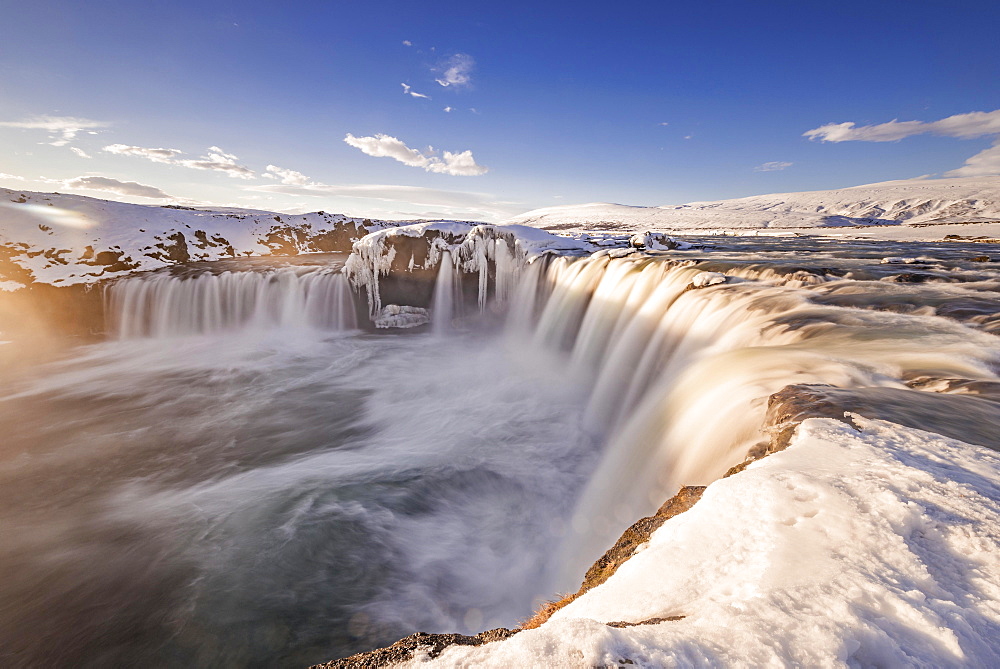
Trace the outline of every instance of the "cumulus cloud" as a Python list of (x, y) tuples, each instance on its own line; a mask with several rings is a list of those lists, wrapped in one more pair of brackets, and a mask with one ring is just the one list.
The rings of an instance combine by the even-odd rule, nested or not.
[(990, 112), (973, 112), (955, 115), (936, 121), (931, 122), (894, 120), (886, 123), (858, 127), (854, 122), (832, 123), (807, 131), (802, 135), (811, 139), (832, 142), (855, 141), (883, 142), (896, 141), (910, 136), (928, 133), (959, 138), (971, 138), (1000, 133), (1000, 109)]
[(402, 44), (409, 47), (410, 46), (412, 46), (412, 42), (409, 40), (404, 40), (403, 39)]
[(129, 181), (122, 181), (108, 177), (96, 176), (83, 176), (61, 182), (66, 187), (72, 189), (82, 189), (109, 192), (125, 196), (140, 197), (152, 199), (172, 199), (172, 197), (156, 187)]
[(445, 87), (464, 87), (471, 84), (471, 72), (475, 64), (474, 60), (470, 55), (458, 53), (451, 56), (436, 68), (436, 71), (443, 72), (441, 76), (436, 78), (436, 82)]
[(48, 132), (51, 140), (50, 144), (54, 146), (64, 146), (74, 139), (82, 131), (108, 127), (109, 123), (87, 119), (72, 117), (38, 116), (24, 121), (12, 121), (0, 122), (0, 126), (15, 128), (44, 130)]
[(792, 162), (773, 161), (769, 162), (766, 162), (754, 168), (754, 172), (762, 172), (781, 171), (793, 165)]
[(20, 176), (4, 173), (0, 173), (0, 180), (10, 180), (25, 181), (25, 178)]
[(440, 173), (458, 176), (475, 176), (485, 174), (489, 168), (476, 164), (471, 150), (456, 153), (444, 151), (441, 156), (434, 155), (433, 148), (426, 155), (418, 150), (410, 148), (400, 140), (394, 137), (382, 134), (366, 137), (356, 137), (348, 133), (343, 141), (372, 157), (389, 157), (409, 166), (422, 168), (430, 172)]
[[(825, 125), (808, 131), (802, 135), (811, 139), (829, 142), (859, 141), (878, 142), (897, 141), (914, 135), (929, 134), (965, 139), (994, 135), (1000, 135), (1000, 109), (989, 112), (973, 112), (955, 115), (931, 122), (894, 120), (886, 123), (858, 127), (852, 122)], [(962, 167), (947, 172), (944, 176), (980, 176), (1000, 174), (1000, 138), (991, 147), (969, 158)]]
[(92, 157), (81, 149), (77, 147), (70, 147), (71, 151), (80, 157), (88, 159)]
[(145, 158), (154, 162), (167, 163), (173, 163), (175, 158), (183, 154), (181, 150), (161, 148), (150, 148), (120, 144), (112, 144), (101, 149), (106, 152), (115, 154)]
[(443, 109), (444, 112), (449, 113), (453, 111), (454, 109), (453, 107), (449, 106), (448, 106)]
[(196, 160), (177, 160), (176, 164), (195, 169), (222, 172), (233, 178), (252, 179), (256, 176), (254, 171), (237, 163), (238, 159), (235, 155), (224, 152), (221, 148), (213, 146), (208, 149), (207, 154)]
[(293, 170), (283, 168), (273, 165), (266, 166), (266, 172), (263, 176), (270, 178), (276, 178), (280, 180), (282, 184), (297, 185), (306, 185), (311, 181), (308, 177), (301, 173)]
[(402, 83), (403, 91), (404, 95), (409, 95), (413, 97), (418, 98), (431, 99), (428, 95), (423, 94), (413, 91), (411, 86), (405, 83)]

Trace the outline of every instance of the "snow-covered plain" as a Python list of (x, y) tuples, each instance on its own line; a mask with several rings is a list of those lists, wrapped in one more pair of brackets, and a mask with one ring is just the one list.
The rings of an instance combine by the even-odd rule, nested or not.
[[(859, 431), (830, 418), (803, 421), (788, 449), (756, 462), (745, 471), (711, 484), (693, 509), (667, 521), (641, 550), (608, 580), (556, 613), (546, 624), (503, 641), (479, 647), (452, 647), (433, 661), (425, 655), (412, 660), (411, 666), (684, 667), (694, 666), (927, 667), (995, 667), (1000, 665), (1000, 456), (988, 450), (929, 433), (854, 416)], [(643, 624), (643, 620), (683, 615), (683, 619)], [(609, 622), (638, 623), (627, 627), (608, 627)]]
[[(957, 234), (1000, 234), (1000, 177), (970, 177), (966, 178), (900, 180), (833, 190), (763, 195), (729, 200), (645, 207), (605, 203), (594, 203), (537, 209), (505, 221), (553, 230), (596, 230), (603, 229), (629, 231), (648, 229), (678, 232), (685, 231), (808, 230), (814, 228), (865, 226), (917, 226), (953, 224), (966, 230)], [(918, 228), (908, 231), (914, 239), (941, 237), (943, 232)], [(972, 224), (992, 224), (989, 232), (971, 232)]]

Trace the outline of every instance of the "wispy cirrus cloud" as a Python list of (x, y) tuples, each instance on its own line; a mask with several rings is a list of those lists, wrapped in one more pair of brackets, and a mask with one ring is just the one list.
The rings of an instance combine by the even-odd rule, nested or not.
[[(894, 120), (886, 123), (862, 126), (858, 126), (853, 122), (827, 124), (805, 132), (802, 136), (826, 142), (862, 141), (871, 142), (890, 142), (921, 134), (932, 134), (963, 139), (968, 139), (1000, 134), (1000, 109), (989, 112), (972, 112), (950, 116), (936, 121), (902, 121)], [(1000, 136), (992, 146), (967, 159), (962, 167), (946, 172), (944, 176), (980, 176), (1000, 174)]]
[(442, 74), (434, 80), (443, 87), (453, 87), (457, 88), (466, 87), (471, 85), (471, 73), (475, 65), (474, 59), (467, 54), (458, 53), (449, 57), (434, 69)]
[(411, 86), (405, 83), (402, 83), (403, 91), (404, 95), (408, 95), (417, 98), (431, 99), (430, 96), (413, 91)]
[(81, 131), (92, 131), (112, 125), (106, 122), (74, 117), (38, 116), (21, 121), (8, 121), (0, 122), (0, 127), (41, 130), (48, 132), (51, 140), (50, 144), (54, 146), (64, 146), (70, 143)]
[(989, 112), (973, 112), (955, 115), (936, 121), (927, 122), (917, 121), (899, 121), (895, 120), (885, 123), (858, 127), (854, 122), (832, 123), (807, 131), (802, 135), (811, 139), (829, 142), (857, 141), (880, 142), (896, 141), (911, 136), (928, 133), (959, 138), (972, 138), (1000, 133), (1000, 110)]
[(425, 154), (418, 150), (409, 147), (399, 139), (385, 134), (378, 134), (374, 136), (358, 137), (348, 133), (343, 141), (360, 150), (367, 155), (375, 157), (388, 157), (409, 166), (421, 168), (430, 172), (461, 176), (478, 176), (486, 173), (489, 168), (477, 164), (470, 150), (455, 153), (447, 151), (442, 152), (441, 156), (436, 155), (432, 148)]
[[(410, 218), (463, 218), (471, 220), (498, 221), (510, 217), (524, 210), (523, 204), (498, 200), (495, 196), (487, 193), (445, 190), (413, 186), (378, 184), (326, 184), (313, 181), (301, 173), (268, 165), (269, 172), (275, 178), (282, 178), (282, 183), (243, 187), (245, 191), (313, 198), (325, 197), (348, 198), (360, 201), (372, 201), (389, 202), (398, 210), (401, 204), (408, 212)], [(413, 214), (414, 209), (424, 208), (422, 213)], [(371, 204), (366, 204), (365, 209), (371, 211)]]
[(102, 151), (114, 154), (121, 155), (145, 158), (154, 162), (167, 163), (173, 163), (175, 158), (183, 154), (183, 151), (174, 149), (158, 148), (150, 148), (120, 144), (114, 144), (103, 147)]
[(160, 189), (155, 187), (131, 181), (122, 181), (113, 178), (100, 176), (82, 176), (71, 179), (61, 181), (64, 187), (71, 189), (81, 189), (108, 192), (124, 196), (148, 198), (153, 199), (173, 199), (172, 197)]
[(755, 167), (753, 171), (758, 172), (763, 172), (780, 171), (792, 166), (795, 163), (780, 161), (769, 161)]
[(83, 150), (77, 147), (69, 147), (72, 152), (78, 156), (82, 158), (89, 159), (92, 157)]
[(329, 184), (310, 182), (302, 185), (286, 184), (275, 184), (248, 186), (244, 190), (294, 196), (352, 198), (360, 201), (369, 200), (394, 203), (397, 207), (402, 204), (412, 213), (413, 208), (430, 208), (412, 217), (461, 218), (470, 220), (499, 221), (521, 213), (525, 208), (522, 204), (502, 201), (487, 193), (452, 191), (422, 187), (381, 184)]
[(119, 144), (113, 144), (103, 148), (104, 152), (134, 157), (140, 157), (155, 162), (182, 166), (193, 169), (222, 172), (233, 178), (252, 179), (256, 177), (256, 172), (245, 166), (239, 164), (237, 156), (227, 153), (222, 149), (216, 146), (209, 147), (206, 154), (197, 159), (180, 159), (184, 152), (176, 149), (152, 148)]
[(177, 164), (194, 169), (222, 172), (233, 178), (252, 179), (256, 177), (256, 172), (238, 163), (238, 159), (235, 155), (224, 152), (221, 148), (214, 146), (208, 149), (207, 154), (196, 160), (178, 160)]

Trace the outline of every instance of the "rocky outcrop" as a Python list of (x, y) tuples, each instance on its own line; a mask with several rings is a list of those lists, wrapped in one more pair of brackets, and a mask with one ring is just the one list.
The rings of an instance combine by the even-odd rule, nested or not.
[(432, 658), (438, 657), (445, 648), (455, 645), (474, 646), (506, 639), (521, 631), (502, 628), (486, 631), (473, 636), (454, 634), (437, 634), (415, 633), (387, 647), (313, 666), (309, 669), (374, 669), (393, 666), (412, 659), (419, 654)]

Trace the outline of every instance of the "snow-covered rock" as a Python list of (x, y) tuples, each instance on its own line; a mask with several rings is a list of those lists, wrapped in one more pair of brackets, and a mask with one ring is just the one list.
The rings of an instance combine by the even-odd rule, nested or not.
[(384, 306), (372, 320), (376, 328), (385, 329), (393, 328), (406, 329), (421, 326), (430, 322), (429, 313), (427, 309), (409, 306), (391, 305)]
[(321, 251), (349, 252), (353, 242), (373, 230), (398, 224), (319, 212), (297, 215), (251, 210), (229, 209), (215, 210), (129, 204), (74, 195), (35, 193), (0, 189), (0, 290), (12, 290), (35, 283), (63, 286), (85, 283), (183, 262), (263, 255), (290, 255)]
[(726, 275), (716, 272), (701, 272), (693, 277), (691, 284), (694, 288), (702, 288), (714, 285), (725, 283), (727, 279)]
[(663, 250), (686, 249), (693, 248), (693, 245), (687, 242), (681, 241), (663, 233), (658, 233), (648, 231), (630, 236), (629, 241), (629, 245), (635, 248), (647, 250)]
[[(345, 267), (345, 272), (357, 291), (366, 293), (372, 315), (378, 314), (386, 301), (406, 299), (416, 306), (427, 306), (438, 266), (445, 252), (450, 254), (459, 273), (476, 276), (478, 305), (483, 308), (490, 295), (504, 301), (514, 288), (520, 271), (527, 262), (543, 253), (588, 254), (601, 249), (599, 245), (587, 239), (565, 237), (527, 226), (507, 225), (503, 226), (452, 222), (425, 222), (375, 231), (357, 241)], [(385, 296), (387, 278), (396, 294)]]

